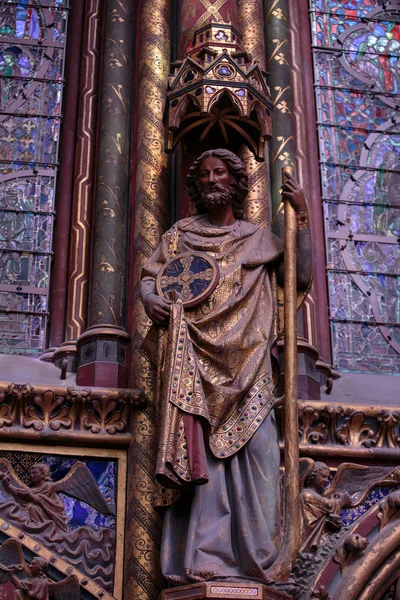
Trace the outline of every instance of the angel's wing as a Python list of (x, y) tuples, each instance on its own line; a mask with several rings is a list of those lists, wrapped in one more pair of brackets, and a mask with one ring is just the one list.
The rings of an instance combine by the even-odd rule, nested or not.
[[(18, 477), (13, 468), (11, 464), (8, 460), (4, 458), (0, 458), (0, 472), (3, 474), (8, 474), (10, 477), (10, 483), (15, 486), (25, 489), (29, 489), (29, 487)], [(1, 486), (4, 491), (8, 492), (7, 487), (0, 481)]]
[(8, 580), (10, 571), (15, 568), (25, 576), (30, 576), (30, 569), (25, 559), (21, 545), (17, 540), (9, 539), (4, 542), (0, 547), (0, 584)]
[[(358, 492), (357, 496), (353, 499), (352, 506), (354, 506), (362, 501), (373, 487), (381, 483), (395, 471), (399, 467), (391, 466), (372, 466), (360, 465), (349, 463), (342, 463), (339, 467), (332, 483), (327, 490), (324, 491), (324, 496), (329, 496), (346, 491), (351, 495)], [(395, 481), (392, 483), (396, 485)]]
[(80, 600), (80, 588), (78, 580), (75, 575), (70, 575), (62, 581), (56, 582), (49, 582), (49, 592), (51, 596), (55, 600)]
[(303, 457), (299, 459), (299, 472), (300, 486), (300, 490), (302, 490), (304, 486), (304, 484), (306, 480), (312, 471), (314, 466), (315, 462), (312, 458)]
[(86, 503), (102, 514), (114, 514), (114, 512), (110, 507), (104, 498), (92, 474), (85, 464), (81, 462), (77, 462), (63, 479), (55, 483), (55, 491), (62, 492)]

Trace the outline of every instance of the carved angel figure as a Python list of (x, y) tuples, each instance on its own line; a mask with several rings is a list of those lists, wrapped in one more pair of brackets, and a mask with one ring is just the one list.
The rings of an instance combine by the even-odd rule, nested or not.
[[(63, 479), (53, 483), (49, 466), (44, 463), (36, 463), (31, 470), (31, 479), (34, 487), (27, 487), (18, 477), (7, 459), (0, 459), (0, 477), (4, 490), (10, 494), (17, 505), (28, 512), (31, 523), (37, 523), (41, 524), (50, 521), (54, 523), (56, 527), (64, 531), (68, 530), (67, 517), (62, 500), (57, 494), (61, 492), (71, 496), (88, 504), (103, 514), (114, 514), (103, 497), (92, 474), (83, 462), (77, 462)], [(0, 507), (0, 514), (2, 514), (2, 507)]]
[(324, 462), (316, 462), (308, 458), (301, 458), (300, 463), (300, 484), (301, 490), (300, 499), (301, 521), (301, 551), (305, 552), (316, 551), (323, 533), (328, 530), (335, 531), (341, 529), (341, 510), (346, 507), (354, 507), (361, 503), (372, 489), (378, 485), (383, 486), (400, 486), (400, 472), (398, 467), (367, 466), (344, 463), (340, 465), (332, 482), (330, 482), (331, 473), (329, 467)]
[(49, 565), (48, 561), (42, 557), (34, 557), (30, 565), (26, 562), (21, 545), (15, 540), (8, 540), (0, 546), (0, 584), (10, 579), (15, 588), (14, 595), (14, 600), (48, 600), (50, 596), (54, 600), (80, 600), (80, 589), (78, 581), (75, 575), (71, 575), (59, 582), (55, 582), (49, 581), (46, 575)]

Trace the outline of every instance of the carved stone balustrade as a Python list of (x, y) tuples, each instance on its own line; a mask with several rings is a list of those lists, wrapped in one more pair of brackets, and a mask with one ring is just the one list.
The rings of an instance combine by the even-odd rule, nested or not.
[(110, 443), (114, 446), (128, 446), (131, 440), (129, 429), (129, 421), (132, 409), (142, 404), (143, 394), (139, 389), (116, 389), (42, 386), (25, 383), (16, 383), (0, 382), (0, 440), (8, 439), (26, 441), (50, 441), (64, 444), (85, 445), (93, 446), (99, 444)]
[[(335, 458), (339, 460), (355, 458), (359, 460), (371, 459), (399, 461), (400, 439), (400, 411), (391, 406), (373, 406), (347, 402), (342, 404), (335, 402), (329, 403), (317, 401), (299, 401), (299, 416), (300, 454), (304, 456)], [(283, 410), (280, 406), (277, 410), (279, 423), (283, 423), (282, 414)]]
[[(128, 446), (132, 438), (129, 432), (129, 419), (132, 408), (141, 406), (144, 394), (138, 389), (117, 389), (43, 386), (26, 383), (0, 382), (0, 439), (45, 440), (74, 443), (78, 441), (92, 446), (110, 439), (114, 445)], [(400, 412), (392, 406), (375, 406), (335, 402), (299, 401), (300, 454), (304, 456), (348, 458), (389, 460), (398, 461), (400, 446)], [(278, 423), (282, 422), (282, 406), (277, 409)]]

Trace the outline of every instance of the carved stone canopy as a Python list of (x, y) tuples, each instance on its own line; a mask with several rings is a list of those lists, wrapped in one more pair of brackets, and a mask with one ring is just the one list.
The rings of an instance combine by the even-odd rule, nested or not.
[(226, 147), (238, 154), (243, 145), (247, 145), (259, 161), (264, 160), (264, 141), (271, 138), (271, 113), (273, 107), (268, 86), (265, 80), (267, 73), (261, 70), (257, 64), (252, 62), (252, 57), (241, 46), (241, 35), (231, 24), (211, 23), (194, 32), (194, 45), (183, 61), (172, 63), (173, 73), (169, 79), (169, 87), (165, 112), (166, 134), (166, 151), (171, 152), (177, 143), (182, 141), (187, 150), (196, 154), (204, 150), (216, 147)]

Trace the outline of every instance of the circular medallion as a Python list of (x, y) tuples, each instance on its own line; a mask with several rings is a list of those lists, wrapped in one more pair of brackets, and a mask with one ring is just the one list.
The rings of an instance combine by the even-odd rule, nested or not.
[(209, 255), (205, 253), (193, 252), (187, 252), (176, 256), (166, 263), (159, 273), (156, 282), (157, 293), (169, 300), (168, 292), (176, 291), (183, 303), (184, 307), (192, 307), (200, 303), (209, 297), (216, 287), (219, 280), (219, 270), (217, 262)]

